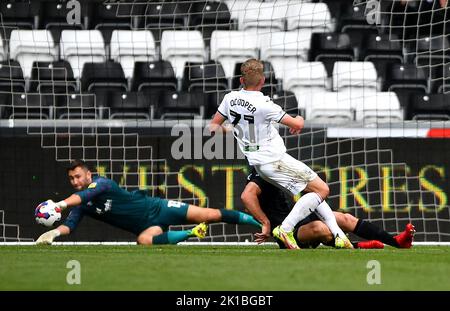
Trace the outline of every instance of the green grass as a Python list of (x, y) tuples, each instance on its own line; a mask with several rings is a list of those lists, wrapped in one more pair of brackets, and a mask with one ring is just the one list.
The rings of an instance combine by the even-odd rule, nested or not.
[[(177, 246), (154, 247), (132, 246), (49, 246), (45, 247), (25, 246), (0, 246), (0, 290), (200, 290), (390, 290), (450, 290), (450, 247), (415, 247), (409, 250), (387, 248), (383, 250), (337, 250), (329, 248), (321, 248), (314, 250), (279, 250), (273, 247)], [(81, 285), (67, 285), (66, 276), (70, 269), (65, 266), (69, 260), (78, 260), (81, 265)], [(369, 260), (378, 260), (381, 265), (381, 285), (368, 285), (366, 280), (369, 270), (366, 266)]]

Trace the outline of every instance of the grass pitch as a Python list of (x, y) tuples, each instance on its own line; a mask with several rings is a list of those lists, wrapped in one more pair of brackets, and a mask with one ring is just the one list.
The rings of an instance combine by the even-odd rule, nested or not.
[[(191, 290), (203, 291), (216, 290), (350, 290), (450, 290), (450, 247), (415, 247), (409, 250), (389, 248), (382, 250), (337, 250), (329, 248), (321, 248), (313, 250), (280, 250), (273, 246), (230, 247), (224, 246), (173, 246), (155, 247), (133, 246), (0, 246), (0, 290)], [(67, 274), (72, 270), (65, 265), (71, 260), (77, 260), (81, 267), (81, 285), (69, 285), (66, 281)], [(367, 276), (371, 270), (366, 266), (371, 259), (380, 262), (381, 284), (368, 285)]]

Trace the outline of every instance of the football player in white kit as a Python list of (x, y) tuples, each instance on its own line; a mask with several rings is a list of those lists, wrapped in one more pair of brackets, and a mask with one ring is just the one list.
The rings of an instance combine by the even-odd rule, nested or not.
[[(294, 118), (287, 114), (267, 96), (263, 95), (260, 91), (265, 81), (262, 62), (255, 59), (250, 59), (242, 64), (240, 81), (244, 88), (238, 91), (232, 91), (225, 96), (210, 124), (210, 131), (221, 130), (223, 123), (227, 118), (234, 128), (234, 135), (242, 152), (247, 158), (250, 165), (255, 167), (260, 176), (267, 181), (296, 195), (303, 191), (306, 192), (297, 202), (279, 227), (274, 228), (273, 235), (284, 243), (288, 249), (299, 249), (293, 234), (294, 227), (302, 220), (314, 212), (329, 228), (335, 238), (335, 247), (346, 248), (353, 248), (352, 244), (337, 224), (335, 217), (330, 207), (325, 201), (329, 193), (328, 185), (312, 170), (305, 164), (287, 154), (283, 140), (274, 126), (273, 121), (289, 126), (291, 134), (299, 134), (304, 125), (304, 120), (300, 115)], [(263, 231), (268, 229), (263, 227)]]

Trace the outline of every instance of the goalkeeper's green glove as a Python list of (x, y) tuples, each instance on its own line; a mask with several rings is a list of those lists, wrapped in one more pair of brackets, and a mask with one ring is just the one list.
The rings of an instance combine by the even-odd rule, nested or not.
[(44, 233), (40, 236), (36, 242), (36, 245), (50, 245), (54, 242), (52, 241), (61, 234), (59, 230), (55, 229), (49, 231)]

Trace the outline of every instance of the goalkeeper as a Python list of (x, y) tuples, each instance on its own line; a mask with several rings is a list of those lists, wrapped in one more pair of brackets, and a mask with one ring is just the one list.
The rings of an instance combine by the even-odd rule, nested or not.
[[(145, 245), (160, 244), (175, 244), (192, 236), (203, 238), (206, 234), (207, 227), (205, 223), (216, 222), (224, 222), (234, 224), (249, 224), (259, 228), (262, 226), (251, 216), (241, 212), (223, 209), (203, 208), (185, 203), (147, 196), (145, 192), (137, 190), (129, 192), (121, 188), (112, 180), (103, 177), (93, 176), (87, 165), (82, 160), (73, 160), (67, 170), (68, 176), (72, 186), (77, 192), (55, 204), (62, 210), (71, 208), (70, 212), (64, 223), (56, 228), (41, 235), (35, 244), (51, 244), (55, 238), (61, 235), (67, 235), (73, 232), (85, 215), (133, 233), (137, 236), (137, 243)], [(192, 224), (193, 223), (201, 223), (192, 230), (176, 231), (167, 231), (170, 225)]]
[[(267, 240), (270, 236), (272, 228), (277, 226), (283, 221), (290, 210), (290, 205), (283, 191), (262, 179), (254, 169), (247, 179), (247, 184), (241, 195), (241, 198), (246, 208), (258, 221), (262, 223), (262, 232), (255, 234), (256, 238), (256, 242), (261, 243)], [(359, 219), (350, 214), (346, 214), (338, 212), (334, 212), (338, 225), (346, 232), (351, 232), (360, 237), (369, 241), (353, 243), (355, 248), (383, 248), (385, 244), (399, 248), (411, 248), (415, 229), (412, 224), (407, 224), (405, 231), (398, 235), (394, 236), (366, 220)], [(327, 226), (313, 213), (295, 227), (295, 238), (300, 248), (315, 248), (321, 243), (330, 246), (335, 246), (333, 236)], [(276, 239), (281, 248), (284, 248), (284, 244), (280, 242)]]

